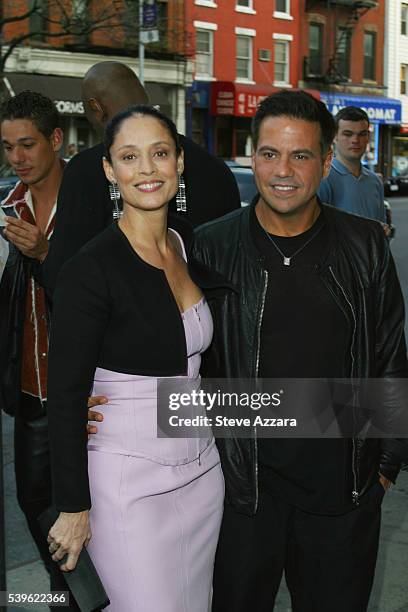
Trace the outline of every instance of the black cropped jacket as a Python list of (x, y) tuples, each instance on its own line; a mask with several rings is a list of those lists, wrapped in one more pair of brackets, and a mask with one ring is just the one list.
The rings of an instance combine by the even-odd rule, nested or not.
[[(50, 335), (48, 382), (48, 407), (53, 481), (56, 505), (60, 511), (75, 512), (90, 508), (89, 488), (87, 473), (87, 451), (86, 442), (87, 400), (91, 390), (96, 367), (122, 373), (160, 377), (183, 375), (187, 373), (187, 351), (183, 324), (179, 310), (163, 271), (147, 263), (138, 256), (117, 224), (112, 224), (83, 248), (61, 270), (54, 296)], [(217, 285), (217, 277), (201, 264), (188, 257), (188, 267), (191, 278), (203, 290)], [(172, 215), (168, 224), (181, 234), (188, 255), (192, 247), (193, 231), (189, 224)]]

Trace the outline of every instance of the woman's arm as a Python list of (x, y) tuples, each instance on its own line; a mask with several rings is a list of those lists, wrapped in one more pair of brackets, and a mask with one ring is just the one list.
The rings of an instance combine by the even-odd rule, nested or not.
[(91, 256), (81, 253), (72, 259), (61, 272), (55, 294), (51, 326), (48, 377), (48, 406), (51, 464), (54, 498), (57, 509), (62, 513), (49, 534), (50, 547), (55, 559), (61, 559), (67, 551), (70, 557), (64, 567), (71, 569), (83, 545), (90, 537), (87, 515), (91, 505), (87, 465), (87, 403), (93, 382), (94, 374), (110, 312), (110, 298), (105, 277), (97, 261)]

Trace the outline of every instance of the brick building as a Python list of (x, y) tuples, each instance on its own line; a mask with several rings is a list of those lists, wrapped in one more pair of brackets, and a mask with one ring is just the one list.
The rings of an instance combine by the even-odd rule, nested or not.
[(387, 173), (388, 150), (393, 127), (401, 122), (401, 105), (399, 100), (391, 98), (384, 75), (384, 62), (386, 6), (394, 3), (383, 0), (301, 0), (301, 54), (299, 59), (301, 75), (300, 86), (318, 89), (322, 99), (334, 114), (344, 106), (352, 105), (365, 108), (372, 123), (372, 134), (370, 146), (366, 161), (373, 167)]
[(397, 0), (387, 3), (386, 10), (385, 45), (385, 81), (390, 96), (401, 99), (402, 108), (402, 125), (393, 128), (388, 154), (389, 164), (387, 174), (398, 176), (405, 176), (408, 181), (408, 0)]
[(260, 99), (278, 88), (285, 87), (296, 87), (300, 78), (299, 53), (299, 2), (294, 0), (186, 0), (186, 23), (195, 56), (195, 80), (187, 95), (187, 133), (214, 153), (224, 157), (244, 157), (250, 154), (250, 120)]
[[(32, 89), (52, 97), (63, 117), (66, 144), (75, 142), (81, 149), (92, 145), (96, 138), (85, 118), (81, 100), (81, 80), (88, 68), (97, 62), (109, 59), (123, 62), (139, 73), (138, 59), (139, 3), (122, 0), (38, 0), (34, 3), (30, 0), (2, 0), (0, 7), (0, 18), (27, 16), (21, 20), (8, 22), (3, 28), (3, 40), (2, 55), (3, 59), (10, 46), (19, 41), (6, 61), (1, 77), (1, 95), (13, 95), (24, 89)], [(157, 104), (175, 121), (180, 131), (185, 131), (185, 91), (192, 79), (192, 64), (189, 60), (185, 28), (184, 3), (180, 0), (157, 0), (159, 41), (146, 46), (144, 69), (145, 84), (152, 103)], [(30, 9), (33, 5), (39, 8), (30, 14)]]

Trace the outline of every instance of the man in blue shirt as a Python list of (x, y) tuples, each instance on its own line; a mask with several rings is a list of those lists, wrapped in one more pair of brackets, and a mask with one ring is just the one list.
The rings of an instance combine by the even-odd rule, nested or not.
[(365, 153), (369, 137), (369, 119), (365, 111), (357, 107), (348, 106), (340, 110), (335, 117), (336, 129), (335, 143), (336, 147), (336, 156), (332, 163), (331, 169), (328, 177), (322, 180), (317, 194), (323, 202), (360, 216), (377, 220), (386, 223), (383, 186), (378, 176), (361, 164), (361, 159)]

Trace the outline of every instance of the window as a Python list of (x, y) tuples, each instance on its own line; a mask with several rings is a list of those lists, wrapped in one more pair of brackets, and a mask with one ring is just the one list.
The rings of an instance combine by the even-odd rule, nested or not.
[(45, 40), (45, 34), (48, 28), (48, 19), (47, 2), (43, 0), (35, 1), (37, 0), (30, 0), (30, 9), (35, 8), (34, 12), (30, 15), (29, 19), (29, 23), (30, 33), (38, 33), (35, 37), (36, 40)]
[(275, 41), (274, 46), (274, 68), (275, 82), (289, 84), (289, 42), (285, 41)]
[(196, 77), (213, 77), (213, 32), (210, 30), (196, 29)]
[(364, 63), (363, 78), (368, 80), (375, 81), (376, 79), (376, 64), (375, 60), (376, 52), (376, 32), (364, 32)]
[(284, 13), (289, 14), (290, 12), (290, 0), (275, 0), (275, 11), (279, 13)]
[(337, 40), (336, 44), (337, 48), (337, 67), (339, 72), (343, 77), (348, 78), (350, 77), (350, 45), (351, 33), (349, 28), (343, 27), (339, 27), (337, 33)]
[(236, 77), (239, 79), (252, 80), (252, 38), (249, 36), (237, 35), (236, 42)]
[(310, 23), (309, 28), (309, 62), (308, 73), (314, 75), (321, 75), (323, 71), (323, 25), (318, 23)]
[(408, 86), (407, 82), (408, 78), (408, 65), (401, 64), (400, 77), (400, 92), (403, 96), (408, 94)]
[(253, 0), (236, 0), (235, 9), (238, 12), (250, 14), (256, 14), (256, 12), (253, 7)]
[(402, 4), (401, 7), (401, 35), (408, 35), (408, 4)]
[(86, 20), (88, 16), (88, 0), (73, 0), (72, 3), (72, 7), (73, 17), (81, 21), (86, 21)]

